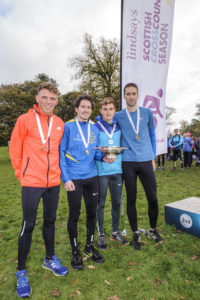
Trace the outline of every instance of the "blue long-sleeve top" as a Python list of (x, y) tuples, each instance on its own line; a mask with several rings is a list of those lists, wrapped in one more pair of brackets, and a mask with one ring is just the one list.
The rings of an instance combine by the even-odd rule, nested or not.
[(70, 180), (77, 179), (84, 179), (91, 178), (98, 175), (97, 167), (95, 160), (101, 160), (104, 155), (98, 150), (94, 150), (94, 148), (99, 147), (99, 131), (91, 120), (87, 122), (79, 122), (84, 136), (87, 142), (88, 138), (88, 122), (90, 122), (91, 129), (89, 142), (88, 149), (89, 154), (87, 155), (85, 151), (86, 150), (80, 135), (78, 128), (76, 124), (75, 119), (73, 119), (66, 123), (65, 124), (64, 133), (61, 141), (60, 148), (60, 158), (61, 178), (64, 183)]
[[(115, 119), (113, 119), (111, 123), (109, 123), (104, 120), (103, 119), (101, 115), (97, 117), (96, 116), (97, 123), (95, 123), (95, 125), (98, 129), (100, 132), (100, 146), (120, 146), (121, 138), (121, 131), (119, 125)], [(120, 153), (116, 158), (116, 161), (115, 161), (110, 164), (107, 163), (102, 161), (96, 161), (98, 169), (99, 175), (100, 176), (110, 175), (115, 174), (121, 174), (122, 172), (122, 157)], [(104, 131), (98, 122), (100, 122), (105, 128), (108, 132), (110, 135), (115, 125), (115, 130), (112, 139), (114, 144), (110, 145), (109, 142), (110, 138), (109, 137)]]
[[(121, 141), (121, 146), (129, 148), (122, 153), (122, 160), (125, 161), (142, 162), (147, 161), (154, 160), (156, 156), (156, 142), (155, 127), (153, 117), (151, 110), (147, 108), (139, 107), (140, 111), (140, 121), (139, 134), (138, 132), (139, 139), (136, 139), (136, 133), (134, 132), (129, 120), (125, 109), (120, 111), (115, 114), (115, 118), (119, 124), (121, 129), (122, 136)], [(137, 111), (133, 112), (130, 112), (130, 115), (136, 128), (137, 122)]]
[(175, 135), (170, 138), (169, 142), (170, 148), (173, 146), (175, 146), (175, 149), (181, 149), (182, 143), (183, 143), (183, 139), (182, 135), (178, 134), (176, 137)]
[(192, 146), (194, 145), (194, 141), (192, 141), (189, 137), (185, 137), (183, 140), (183, 151), (186, 152), (192, 152)]

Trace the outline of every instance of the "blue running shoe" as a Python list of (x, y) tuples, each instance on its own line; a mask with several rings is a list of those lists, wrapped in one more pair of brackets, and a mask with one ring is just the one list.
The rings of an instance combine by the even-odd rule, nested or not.
[(25, 270), (21, 270), (16, 273), (17, 281), (17, 286), (16, 291), (19, 297), (22, 298), (28, 297), (31, 293), (31, 288), (29, 283), (27, 271)]
[(43, 268), (51, 270), (56, 276), (64, 276), (68, 273), (68, 269), (63, 266), (62, 265), (60, 261), (62, 261), (55, 255), (51, 258), (53, 259), (48, 260), (47, 261), (46, 256), (42, 264), (42, 266)]

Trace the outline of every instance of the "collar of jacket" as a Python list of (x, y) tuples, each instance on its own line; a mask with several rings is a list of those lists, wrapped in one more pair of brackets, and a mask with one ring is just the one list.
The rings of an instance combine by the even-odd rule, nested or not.
[(96, 117), (96, 120), (101, 122), (105, 127), (110, 127), (108, 128), (113, 127), (114, 124), (117, 124), (117, 121), (113, 118), (112, 122), (110, 123), (106, 122), (108, 121), (103, 120), (103, 119), (102, 115), (100, 115)]
[(50, 117), (54, 114), (52, 113), (51, 115), (47, 115), (40, 111), (38, 105), (36, 104), (34, 104), (33, 108), (29, 109), (28, 113), (29, 112), (31, 112), (35, 110), (40, 116), (43, 116)]

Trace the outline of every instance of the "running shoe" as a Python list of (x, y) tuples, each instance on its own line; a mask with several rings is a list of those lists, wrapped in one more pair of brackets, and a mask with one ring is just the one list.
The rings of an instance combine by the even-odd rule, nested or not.
[(81, 250), (77, 249), (73, 251), (72, 250), (72, 254), (71, 265), (74, 270), (80, 270), (84, 269), (82, 258), (80, 252), (80, 251)]
[(111, 240), (117, 241), (124, 245), (128, 245), (129, 244), (128, 241), (123, 238), (120, 232), (113, 232), (110, 237)]
[(99, 235), (98, 239), (98, 243), (97, 244), (100, 249), (105, 250), (107, 245), (106, 243), (105, 234), (100, 234), (102, 235)]
[(147, 236), (148, 238), (152, 238), (155, 242), (160, 242), (164, 240), (160, 235), (157, 229), (149, 229), (148, 233), (147, 231)]
[(25, 270), (21, 270), (16, 273), (17, 281), (17, 286), (16, 291), (19, 297), (22, 298), (28, 297), (31, 293), (31, 288), (29, 283), (27, 271)]
[(133, 239), (131, 243), (131, 244), (136, 250), (140, 250), (141, 249), (140, 234), (138, 233), (134, 233), (133, 235)]
[(100, 264), (104, 262), (105, 261), (103, 256), (96, 250), (92, 244), (88, 245), (86, 244), (84, 249), (84, 253), (87, 257), (91, 257), (91, 258), (95, 263)]
[(48, 260), (45, 256), (45, 258), (42, 264), (42, 267), (46, 269), (50, 270), (57, 276), (64, 276), (68, 273), (68, 269), (63, 266), (62, 266), (61, 262), (61, 258), (60, 260), (55, 254), (52, 258), (53, 259)]

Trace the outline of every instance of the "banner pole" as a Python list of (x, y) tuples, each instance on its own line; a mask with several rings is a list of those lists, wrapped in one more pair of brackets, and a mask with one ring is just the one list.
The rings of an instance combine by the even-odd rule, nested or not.
[(121, 0), (121, 24), (120, 39), (120, 111), (122, 108), (122, 46), (123, 48), (122, 44), (123, 30), (123, 14), (124, 0)]

